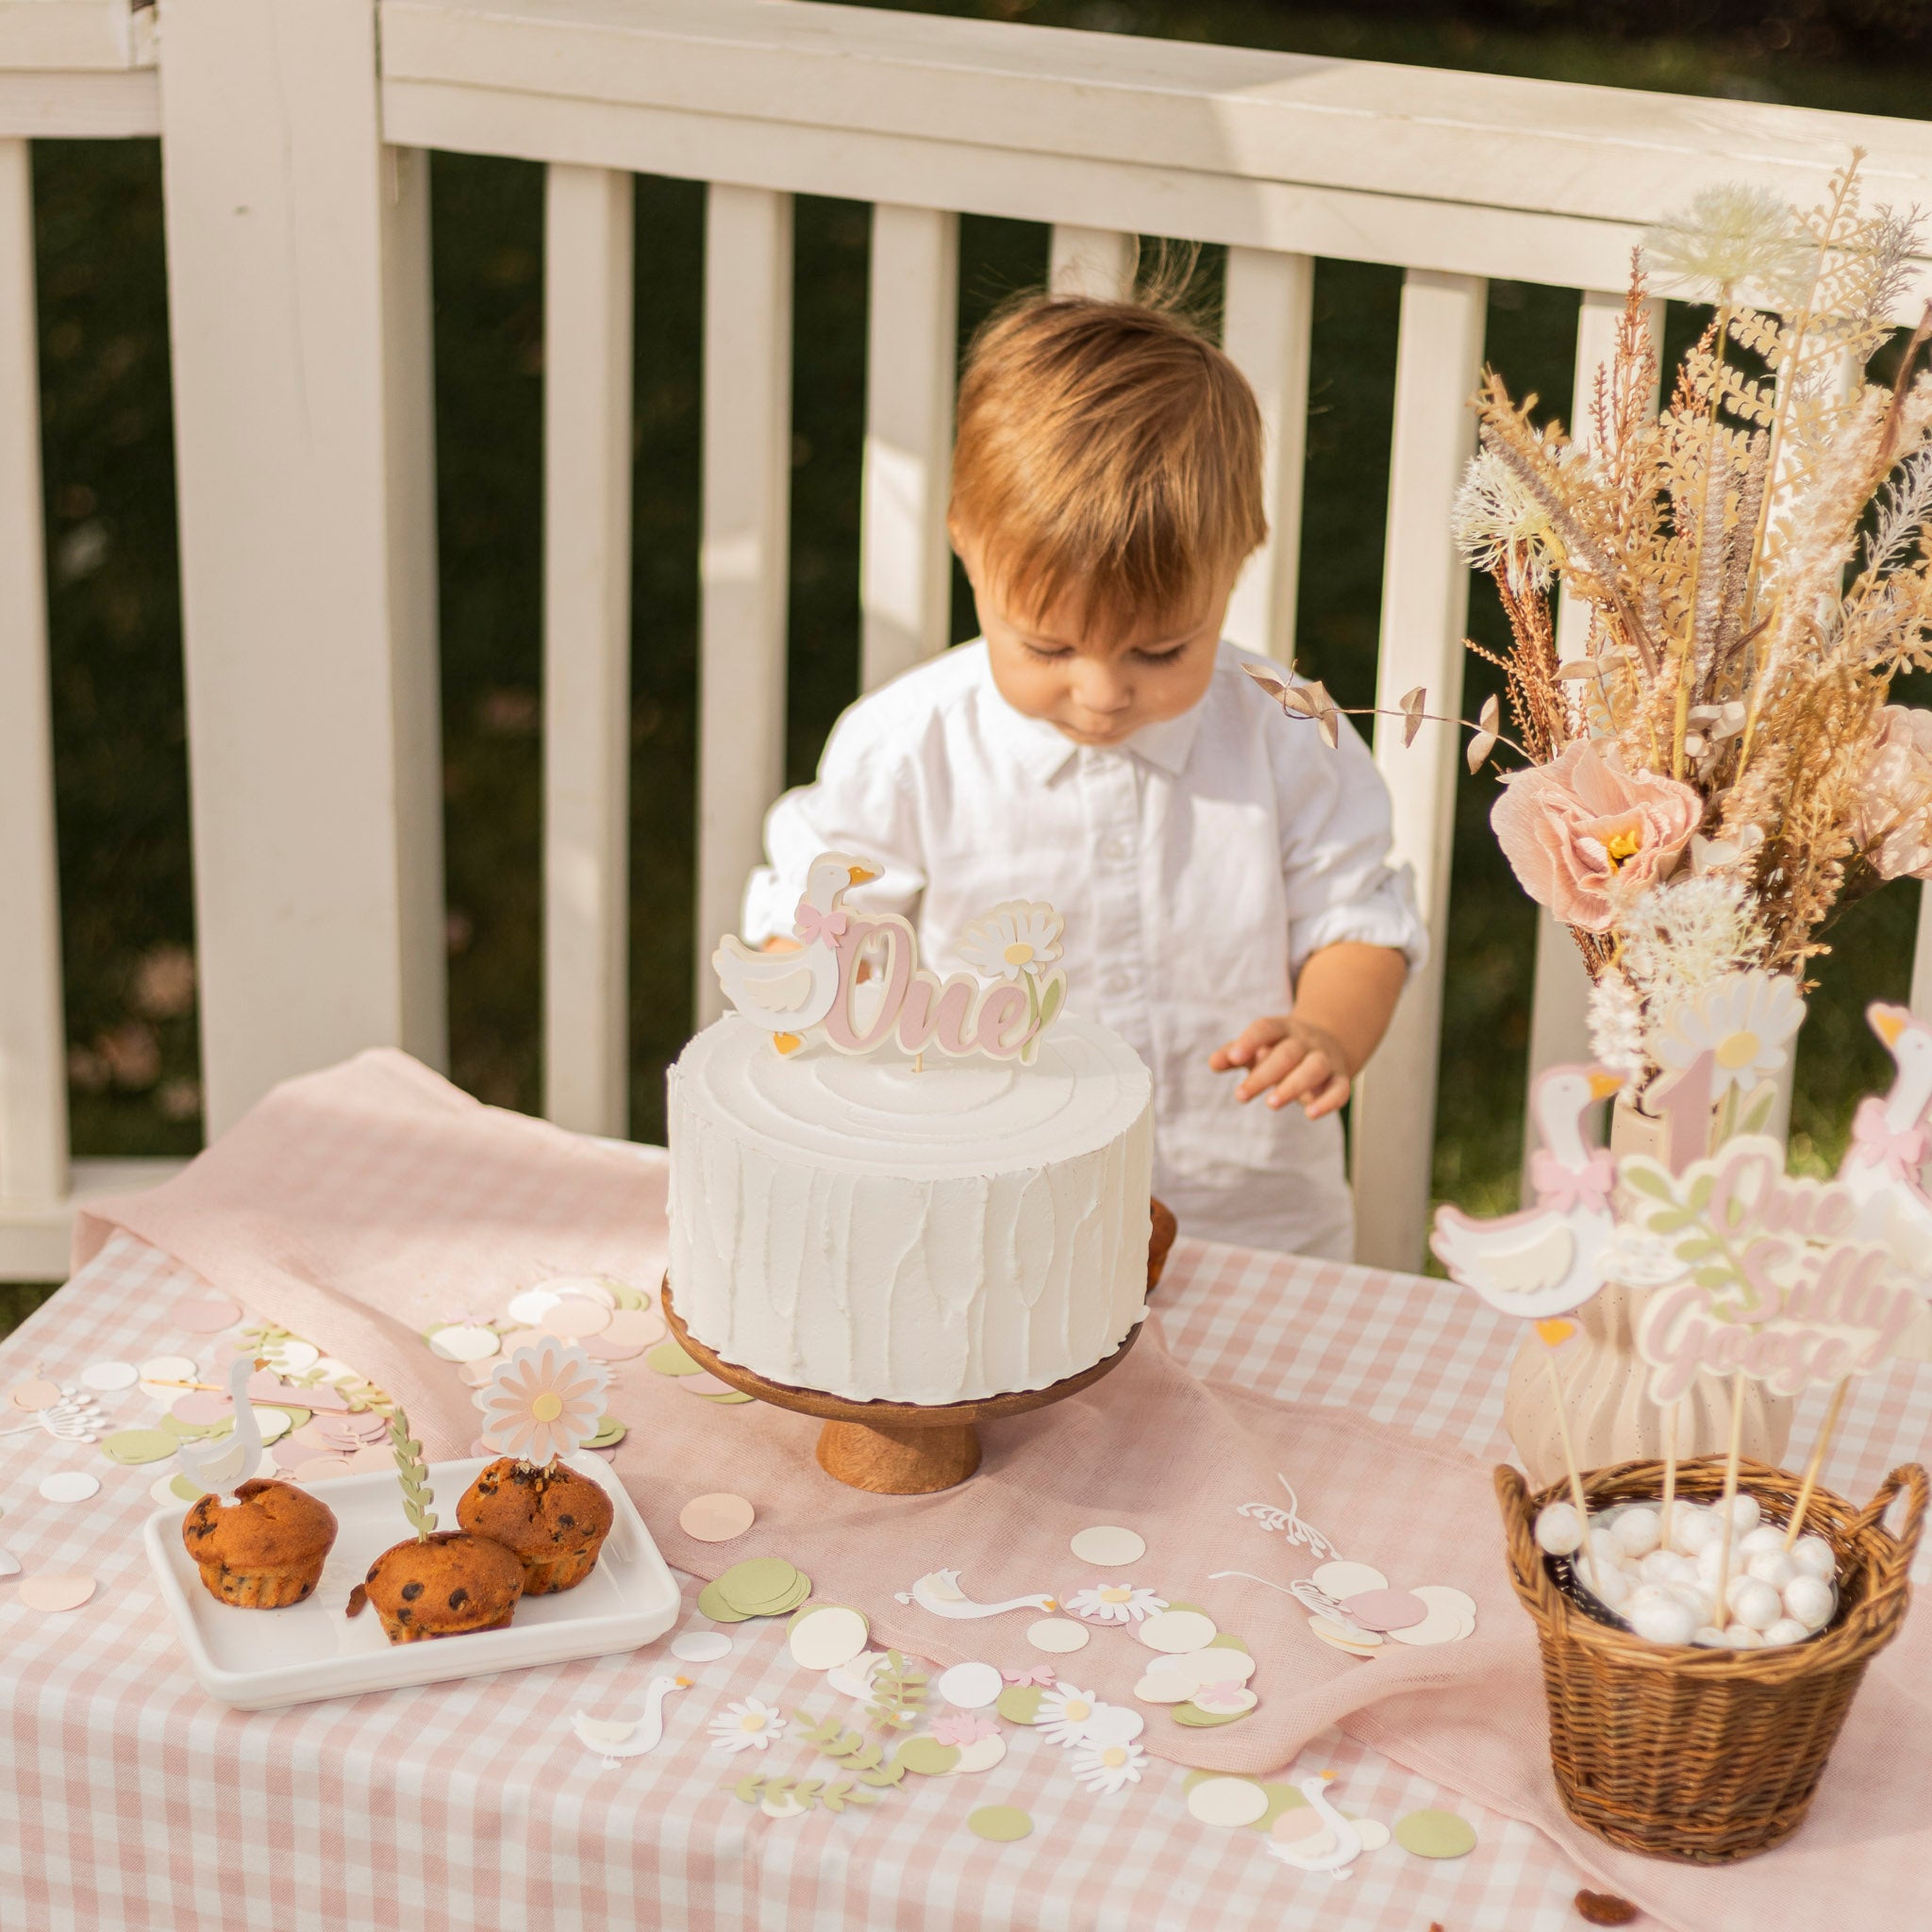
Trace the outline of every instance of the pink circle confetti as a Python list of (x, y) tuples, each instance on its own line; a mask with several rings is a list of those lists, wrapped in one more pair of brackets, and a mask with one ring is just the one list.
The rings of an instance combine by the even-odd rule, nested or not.
[(42, 1379), (34, 1379), (17, 1386), (10, 1391), (9, 1400), (13, 1407), (25, 1412), (38, 1412), (53, 1406), (61, 1400), (63, 1392), (58, 1384)]
[(545, 1315), (543, 1324), (550, 1332), (575, 1341), (603, 1332), (610, 1324), (613, 1312), (610, 1307), (585, 1297), (572, 1296), (561, 1301)]
[(586, 1353), (594, 1359), (608, 1362), (623, 1361), (632, 1359), (643, 1354), (648, 1343), (625, 1344), (612, 1341), (608, 1333), (590, 1336), (583, 1341), (582, 1345)]
[(347, 1468), (358, 1471), (393, 1468), (393, 1457), (389, 1448), (380, 1446), (366, 1446), (352, 1453), (344, 1459)]
[(314, 1457), (295, 1466), (291, 1472), (295, 1480), (307, 1484), (319, 1482), (348, 1474), (353, 1473), (350, 1462), (343, 1457)]
[(288, 1472), (297, 1472), (304, 1463), (317, 1458), (314, 1445), (298, 1441), (293, 1435), (274, 1444), (270, 1454), (278, 1468)]
[(1275, 1842), (1293, 1843), (1315, 1836), (1327, 1829), (1319, 1814), (1309, 1806), (1305, 1805), (1283, 1810), (1276, 1818), (1271, 1828), (1271, 1835)]
[(713, 1396), (737, 1392), (731, 1384), (712, 1374), (702, 1371), (693, 1374), (676, 1377), (677, 1385), (684, 1392), (699, 1395)]
[(241, 1321), (242, 1312), (239, 1304), (224, 1296), (185, 1298), (175, 1305), (171, 1312), (175, 1325), (194, 1334), (216, 1334)]
[(22, 1580), (17, 1592), (17, 1600), (28, 1607), (50, 1613), (67, 1611), (79, 1607), (91, 1599), (96, 1589), (95, 1579), (84, 1573), (31, 1575)]
[(500, 1357), (459, 1364), (458, 1371), (459, 1379), (473, 1388), (480, 1388), (489, 1384), (504, 1357)]
[(1409, 1628), (1423, 1622), (1428, 1614), (1428, 1605), (1407, 1590), (1390, 1588), (1360, 1592), (1343, 1600), (1343, 1606), (1352, 1621), (1361, 1628), (1379, 1633)]
[(728, 1492), (715, 1492), (699, 1496), (687, 1503), (680, 1513), (679, 1525), (692, 1540), (707, 1542), (721, 1542), (733, 1540), (748, 1531), (756, 1519), (755, 1507), (743, 1497)]
[(668, 1330), (662, 1317), (656, 1309), (621, 1309), (613, 1313), (604, 1334), (605, 1339), (615, 1345), (630, 1349), (644, 1349), (663, 1339)]
[(233, 1413), (232, 1404), (225, 1394), (197, 1391), (182, 1395), (171, 1407), (170, 1413), (178, 1421), (198, 1426), (203, 1426), (231, 1420)]

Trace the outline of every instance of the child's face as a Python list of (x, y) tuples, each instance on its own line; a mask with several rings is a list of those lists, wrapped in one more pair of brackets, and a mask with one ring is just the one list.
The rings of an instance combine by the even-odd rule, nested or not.
[(972, 545), (961, 545), (996, 688), (1007, 702), (1023, 714), (1049, 722), (1074, 743), (1101, 747), (1117, 744), (1143, 726), (1180, 715), (1201, 700), (1209, 685), (1235, 573), (1204, 587), (1196, 602), (1182, 613), (1125, 625), (1079, 620), (1064, 603), (1040, 613), (1010, 610), (988, 591)]

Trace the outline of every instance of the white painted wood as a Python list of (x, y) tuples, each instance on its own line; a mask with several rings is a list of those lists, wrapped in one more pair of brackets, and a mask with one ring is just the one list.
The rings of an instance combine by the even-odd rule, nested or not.
[(1048, 284), (1054, 293), (1086, 295), (1106, 300), (1122, 300), (1131, 293), (1139, 258), (1138, 232), (1056, 224), (1050, 234)]
[(117, 71), (39, 72), (16, 70), (0, 52), (0, 138), (120, 138), (155, 136), (160, 129), (158, 81), (155, 70)]
[(762, 815), (782, 786), (784, 772), (791, 407), (792, 213), (791, 197), (759, 190), (713, 185), (707, 199), (700, 643), (700, 745), (695, 1011), (700, 1027), (720, 1015), (724, 1002), (709, 959), (721, 934), (737, 930), (746, 876), (762, 853)]
[(558, 1124), (579, 1131), (622, 1136), (628, 1126), (627, 974), (633, 305), (633, 182), (630, 175), (553, 164), (546, 191), (544, 598), (544, 1111)]
[[(1528, 1064), (1529, 1080), (1550, 1066), (1590, 1061), (1591, 1049), (1587, 1013), (1590, 975), (1567, 927), (1541, 908), (1537, 918)], [(1613, 356), (1617, 325), (1625, 306), (1623, 294), (1585, 291), (1580, 302), (1572, 403), (1567, 425), (1574, 439), (1587, 445), (1591, 439), (1591, 409), (1598, 372)], [(1557, 650), (1559, 662), (1571, 661), (1587, 654), (1590, 607), (1566, 591), (1559, 594), (1557, 615)], [(1537, 1145), (1537, 1134), (1525, 1107), (1523, 1161), (1525, 1186), (1528, 1161)], [(1654, 339), (1661, 345), (1665, 304), (1657, 300), (1647, 304)]]
[(861, 676), (867, 691), (944, 649), (949, 641), (951, 564), (945, 520), (949, 489), (958, 335), (958, 221), (952, 213), (879, 203), (873, 212), (868, 325), (867, 407), (861, 511)]
[(276, 1081), (375, 1044), (399, 1044), (436, 1063), (443, 1058), (440, 781), (434, 751), (435, 635), (423, 629), (433, 566), (426, 394), (407, 425), (391, 423), (394, 389), (423, 382), (429, 365), (425, 169), (385, 166), (376, 118), (375, 21), (368, 9), (291, 0), (172, 0), (162, 71), (163, 158), (205, 1078), (209, 1133), (218, 1133)]
[(130, 68), (137, 58), (128, 0), (0, 0), (0, 67), (24, 70), (96, 71)]
[[(1451, 504), (1474, 441), (1474, 417), (1467, 402), (1479, 375), (1487, 287), (1480, 279), (1410, 272), (1402, 293), (1377, 682), (1378, 703), (1389, 706), (1414, 685), (1427, 686), (1430, 711), (1455, 717), (1460, 705), (1469, 575), (1448, 534)], [(1353, 1168), (1357, 1217), (1357, 1258), (1373, 1266), (1414, 1270), (1422, 1265), (1428, 1215), (1456, 788), (1463, 758), (1463, 733), (1426, 725), (1411, 747), (1403, 747), (1403, 720), (1380, 717), (1374, 732), (1375, 760), (1391, 792), (1395, 856), (1413, 866), (1418, 901), (1430, 934), (1431, 959), (1411, 978), (1385, 1040), (1357, 1087), (1352, 1118)]]
[(63, 1196), (67, 1187), (68, 1134), (44, 580), (32, 199), (27, 143), (0, 140), (0, 1204), (49, 1205)]
[(92, 1198), (137, 1191), (158, 1185), (180, 1173), (188, 1162), (174, 1158), (126, 1158), (123, 1159), (77, 1159), (72, 1163), (71, 1192), (56, 1200), (19, 1206), (0, 1201), (0, 1281), (60, 1281), (68, 1277), (74, 1211)]
[[(436, 124), (459, 146), (558, 138), (610, 142), (613, 152), (538, 154), (641, 168), (642, 121), (657, 112), (669, 173), (872, 198), (889, 182), (894, 201), (1026, 216), (1048, 207), (1063, 222), (1601, 288), (1617, 287), (1641, 225), (1702, 188), (1733, 180), (1740, 171), (1808, 206), (1853, 144), (1866, 148), (1870, 197), (1906, 205), (1932, 179), (1932, 125), (1728, 101), (820, 5), (708, 0), (383, 0), (391, 137), (425, 142)], [(1356, 197), (1329, 205), (1328, 238), (1262, 229), (1290, 226), (1280, 190), (1288, 206), (1314, 190)], [(1406, 202), (1410, 254), (1374, 235), (1385, 197)], [(1506, 261), (1482, 256), (1516, 217), (1556, 217), (1538, 238), (1521, 228)], [(1922, 296), (1903, 299), (1900, 319), (1915, 319)], [(1215, 223), (1179, 218), (1191, 207), (1209, 209)]]
[(1228, 250), (1224, 310), (1224, 346), (1255, 391), (1267, 438), (1263, 487), (1270, 534), (1262, 548), (1248, 561), (1236, 587), (1226, 620), (1226, 635), (1239, 645), (1290, 664), (1294, 654), (1314, 263), (1309, 257), (1235, 248)]

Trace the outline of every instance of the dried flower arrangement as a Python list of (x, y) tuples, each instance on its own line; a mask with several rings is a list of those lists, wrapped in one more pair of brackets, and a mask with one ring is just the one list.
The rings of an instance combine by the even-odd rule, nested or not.
[[(1740, 974), (1784, 979), (1794, 1030), (1801, 979), (1833, 908), (1895, 875), (1932, 876), (1932, 713), (1888, 703), (1895, 675), (1932, 666), (1932, 379), (1914, 371), (1932, 316), (1910, 338), (1890, 387), (1863, 376), (1911, 282), (1918, 218), (1861, 208), (1857, 151), (1808, 212), (1748, 187), (1707, 190), (1639, 250), (1612, 358), (1598, 374), (1587, 444), (1532, 417), (1492, 372), (1476, 398), (1481, 440), (1456, 504), (1455, 536), (1472, 564), (1493, 576), (1514, 640), (1502, 658), (1514, 736), (1505, 739), (1493, 699), (1474, 728), (1473, 771), (1503, 741), (1524, 758), (1491, 813), (1499, 841), (1526, 891), (1572, 927), (1593, 978), (1591, 1023), (1598, 1057), (1641, 1091), (1669, 1061), (1662, 1023), (1698, 991), (1735, 1004)], [(1715, 312), (1660, 409), (1647, 293), (1651, 275), (1674, 293), (1713, 303)], [(1586, 651), (1559, 663), (1550, 601), (1559, 583), (1589, 610)], [(1333, 703), (1321, 688), (1262, 676), (1286, 708), (1333, 732)], [(1399, 701), (1408, 741), (1427, 714), (1419, 690)]]

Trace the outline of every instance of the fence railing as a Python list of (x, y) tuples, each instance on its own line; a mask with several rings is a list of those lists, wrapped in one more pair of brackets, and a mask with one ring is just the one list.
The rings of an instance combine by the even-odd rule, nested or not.
[[(0, 1275), (58, 1272), (73, 1194), (153, 1169), (68, 1160), (47, 708), (27, 140), (158, 134), (162, 144), (206, 1106), (215, 1133), (277, 1080), (379, 1041), (444, 1060), (426, 153), (438, 148), (546, 163), (544, 1108), (573, 1128), (624, 1130), (632, 174), (706, 181), (697, 955), (729, 925), (783, 767), (792, 195), (824, 193), (873, 205), (861, 575), (863, 680), (869, 687), (946, 646), (949, 571), (942, 521), (953, 388), (958, 214), (1049, 222), (1056, 286), (1118, 287), (1138, 233), (1226, 244), (1225, 341), (1259, 393), (1269, 430), (1270, 544), (1243, 576), (1229, 621), (1238, 642), (1291, 656), (1314, 258), (1324, 255), (1404, 269), (1377, 682), (1386, 695), (1425, 683), (1440, 708), (1459, 695), (1468, 577), (1446, 535), (1449, 505), (1471, 443), (1489, 277), (1581, 290), (1576, 380), (1588, 388), (1641, 227), (1700, 187), (1744, 174), (1807, 202), (1857, 144), (1875, 200), (1932, 202), (1932, 126), (1866, 117), (771, 0), (170, 0), (160, 19), (122, 0), (0, 0)], [(1354, 1136), (1363, 1259), (1414, 1266), (1427, 1212), (1457, 746), (1441, 732), (1406, 750), (1379, 730), (1375, 746), (1437, 948), (1358, 1093)], [(1533, 1067), (1575, 1049), (1582, 977), (1565, 941), (1542, 924), (1534, 993)], [(1932, 947), (1922, 941), (1914, 1003), (1932, 1000)], [(708, 974), (696, 991), (700, 1024), (717, 1010)]]

